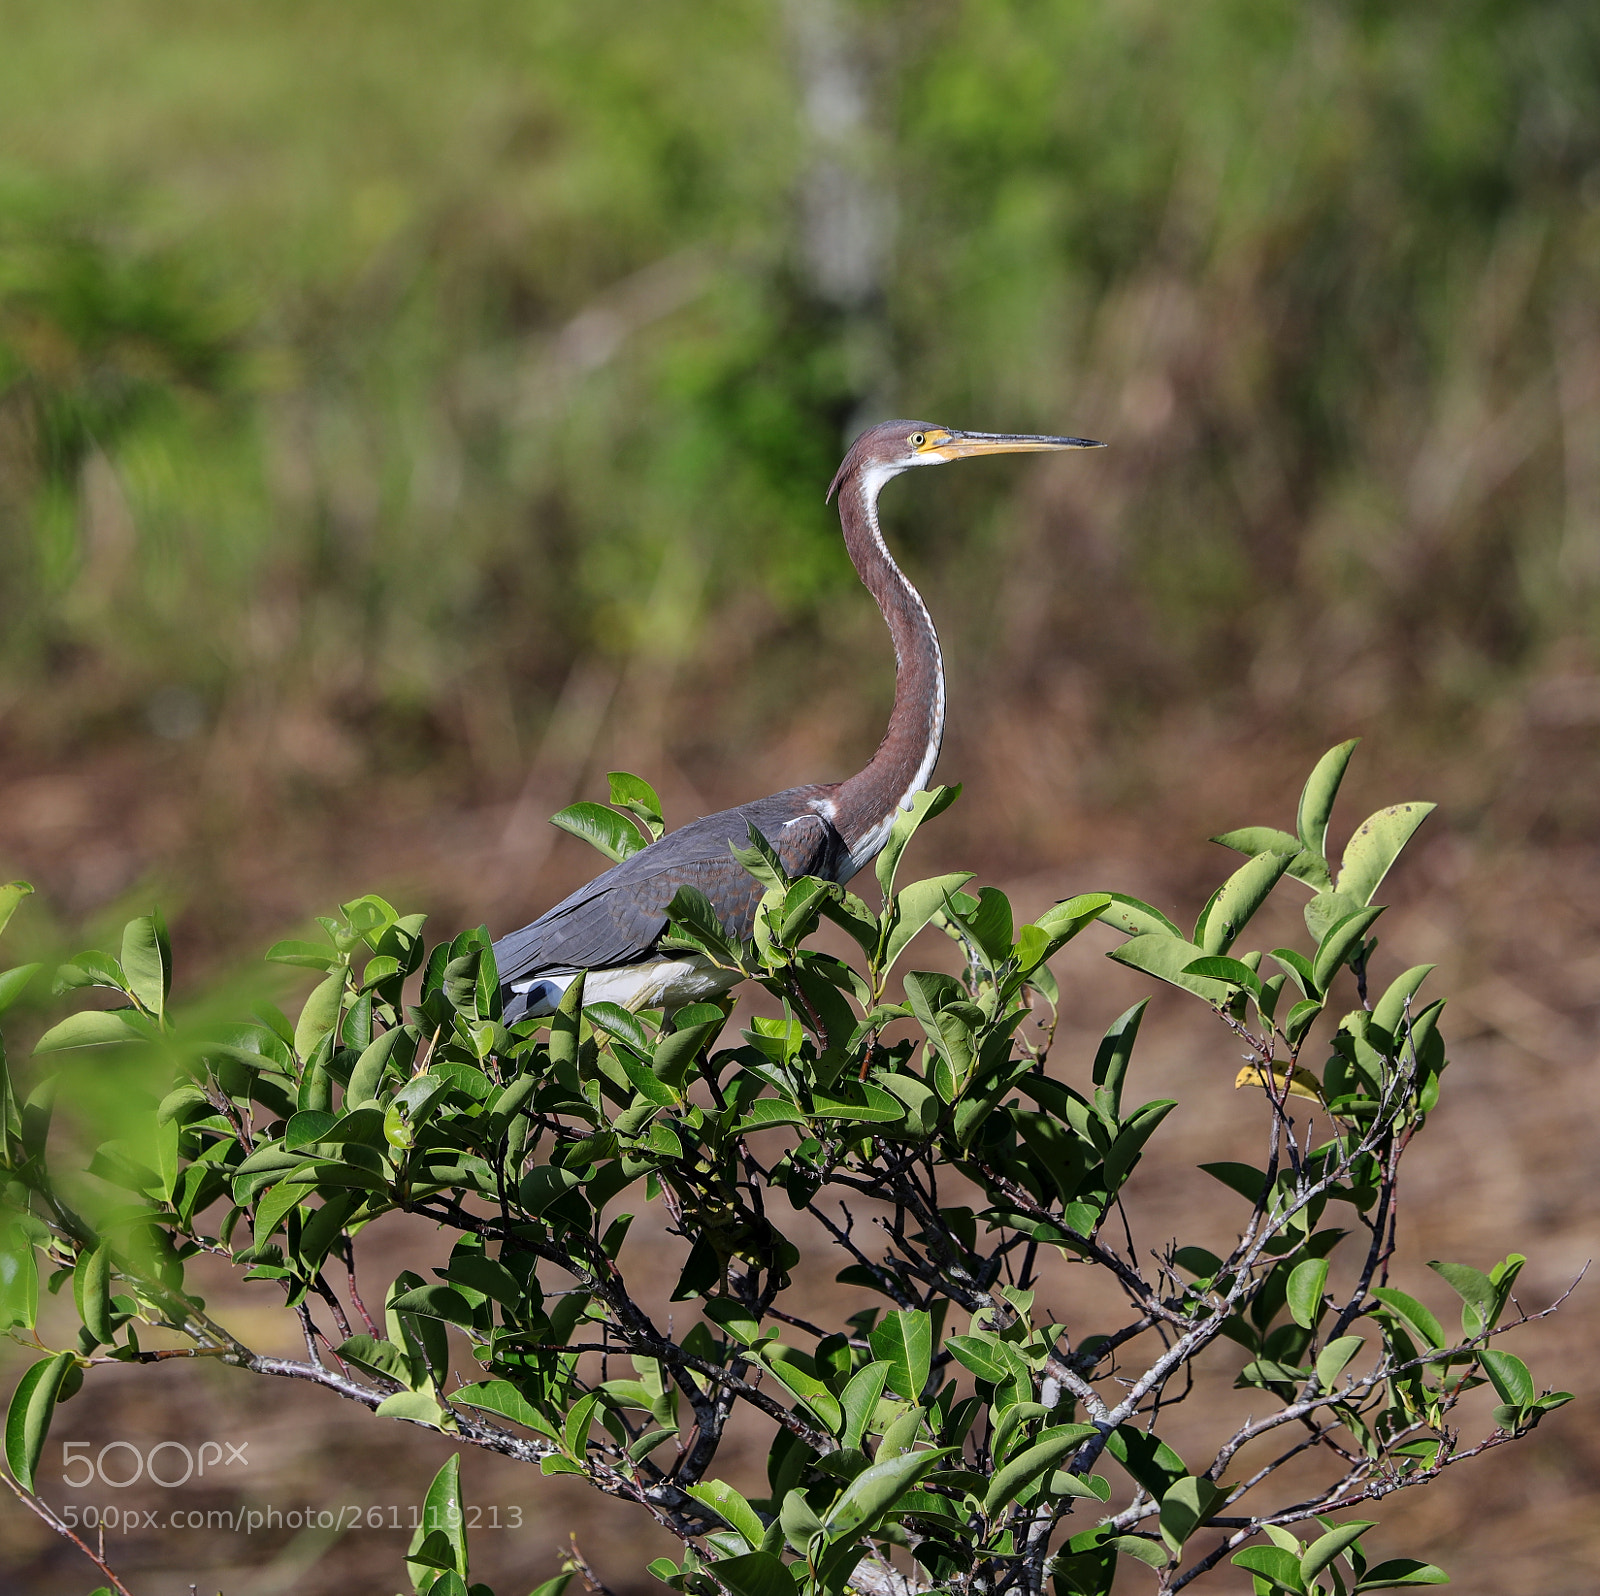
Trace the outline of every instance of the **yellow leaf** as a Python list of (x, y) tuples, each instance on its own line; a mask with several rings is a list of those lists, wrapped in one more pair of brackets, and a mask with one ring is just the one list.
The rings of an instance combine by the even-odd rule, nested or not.
[[(1307, 1069), (1296, 1066), (1288, 1080), (1288, 1095), (1310, 1099), (1320, 1104), (1324, 1101), (1320, 1084), (1315, 1076)], [(1268, 1071), (1264, 1066), (1252, 1064), (1241, 1069), (1235, 1080), (1235, 1088), (1253, 1085), (1269, 1089)], [(1270, 1088), (1277, 1097), (1284, 1094), (1285, 1074), (1282, 1066), (1274, 1065), (1270, 1074)]]

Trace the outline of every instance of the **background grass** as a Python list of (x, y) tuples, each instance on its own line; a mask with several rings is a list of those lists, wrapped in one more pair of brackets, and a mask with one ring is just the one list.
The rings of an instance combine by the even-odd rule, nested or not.
[[(954, 722), (942, 774), (970, 787), (933, 846), (1038, 901), (1104, 883), (1174, 904), (1212, 868), (1197, 839), (1227, 824), (1284, 820), (1308, 759), (1338, 737), (1367, 736), (1356, 798), (1446, 800), (1415, 885), (1418, 956), (1454, 959), (1461, 1010), (1482, 1039), (1478, 1128), (1491, 1137), (1511, 1091), (1545, 1080), (1499, 1199), (1544, 1227), (1563, 1261), (1596, 1216), (1582, 1181), (1552, 1196), (1548, 1150), (1594, 1119), (1600, 937), (1581, 885), (1595, 878), (1600, 702), (1600, 12), (1581, 0), (1393, 4), (1019, 0), (583, 0), (525, 3), (285, 0), (267, 9), (172, 0), (101, 0), (86, 10), (11, 0), (0, 72), (0, 868), (42, 888), (12, 933), (39, 953), (162, 896), (194, 983), (341, 896), (378, 887), (453, 923), (520, 924), (592, 867), (574, 843), (551, 849), (542, 818), (621, 764), (659, 782), (673, 819), (861, 764), (882, 729), (892, 662), (821, 495), (853, 430), (895, 413), (988, 430), (1074, 430), (1113, 444), (1100, 455), (974, 465), (895, 485), (885, 520), (947, 638)], [(1547, 1454), (1557, 1486), (1495, 1520), (1477, 1495), (1437, 1511), (1525, 1549), (1501, 1561), (1434, 1550), (1474, 1590), (1583, 1590), (1592, 1562), (1558, 1530), (1600, 1475), (1600, 1453)], [(1456, 1224), (1445, 1172), (1426, 1214)]]

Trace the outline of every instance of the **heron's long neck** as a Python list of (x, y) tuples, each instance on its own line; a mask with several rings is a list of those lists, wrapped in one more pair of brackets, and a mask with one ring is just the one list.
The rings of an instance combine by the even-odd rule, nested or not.
[(861, 578), (878, 603), (890, 631), (896, 653), (896, 691), (887, 731), (874, 757), (862, 771), (842, 783), (836, 792), (834, 823), (846, 841), (857, 867), (875, 855), (886, 841), (897, 810), (930, 779), (941, 746), (945, 711), (945, 687), (942, 658), (934, 627), (923, 600), (889, 555), (877, 522), (877, 494), (882, 481), (860, 471), (847, 478), (840, 491), (840, 515), (846, 546)]

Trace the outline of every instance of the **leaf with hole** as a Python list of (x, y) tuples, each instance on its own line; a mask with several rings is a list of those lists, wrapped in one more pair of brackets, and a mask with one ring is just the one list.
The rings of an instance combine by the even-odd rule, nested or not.
[(1290, 855), (1264, 851), (1248, 861), (1224, 883), (1209, 909), (1201, 942), (1207, 954), (1225, 954), (1246, 924), (1260, 908), (1288, 867)]

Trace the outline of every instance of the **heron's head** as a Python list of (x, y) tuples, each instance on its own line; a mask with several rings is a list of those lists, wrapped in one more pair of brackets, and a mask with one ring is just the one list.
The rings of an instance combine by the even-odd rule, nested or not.
[(1102, 447), (1097, 441), (1078, 437), (996, 434), (961, 431), (921, 421), (892, 420), (870, 428), (854, 441), (828, 491), (829, 500), (846, 478), (859, 472), (875, 489), (897, 474), (917, 466), (934, 465), (978, 455), (1017, 452), (1040, 452)]

